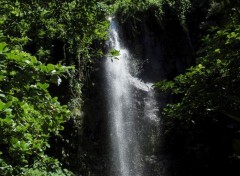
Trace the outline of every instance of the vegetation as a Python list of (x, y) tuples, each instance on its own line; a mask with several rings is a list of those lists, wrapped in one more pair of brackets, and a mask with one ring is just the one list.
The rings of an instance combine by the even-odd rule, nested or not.
[(1, 70), (0, 75), (0, 115), (1, 113), (0, 124), (0, 175), (26, 175), (25, 172), (29, 172), (28, 168), (40, 161), (42, 169), (50, 171), (59, 167), (57, 161), (48, 157), (44, 154), (44, 150), (49, 147), (48, 140), (51, 134), (58, 134), (58, 132), (63, 128), (62, 123), (66, 120), (69, 115), (69, 111), (66, 106), (62, 106), (57, 100), (57, 97), (52, 97), (49, 93), (48, 88), (50, 83), (57, 82), (60, 84), (61, 76), (72, 67), (60, 66), (62, 65), (43, 64), (34, 57), (27, 53), (17, 50), (9, 49), (5, 43), (0, 43), (0, 58), (1, 56), (0, 66)]
[[(239, 57), (240, 48), (239, 3), (233, 1), (220, 3), (212, 1), (207, 17), (208, 21), (205, 22), (209, 29), (203, 40), (202, 46), (197, 53), (198, 57), (196, 66), (189, 68), (185, 73), (180, 75), (169, 81), (162, 81), (154, 85), (165, 93), (170, 93), (175, 97), (173, 102), (167, 105), (163, 112), (163, 132), (165, 132), (166, 145), (170, 151), (175, 150), (176, 158), (179, 168), (175, 168), (180, 174), (189, 175), (201, 175), (207, 173), (211, 175), (220, 174), (234, 175), (234, 172), (238, 173), (236, 167), (240, 163), (238, 158), (240, 151), (240, 140), (237, 132), (239, 129), (240, 118), (239, 114), (240, 110), (239, 97), (240, 93), (238, 89), (239, 85), (239, 70), (240, 66)], [(188, 169), (181, 164), (183, 162), (192, 169)], [(177, 146), (181, 145), (180, 149), (173, 146)]]
[[(0, 175), (71, 175), (69, 171), (64, 170), (57, 160), (51, 157), (47, 154), (50, 147), (50, 139), (54, 138), (58, 138), (60, 131), (63, 130), (66, 123), (70, 118), (74, 118), (76, 122), (76, 128), (80, 127), (81, 110), (83, 98), (80, 90), (82, 86), (88, 79), (88, 74), (91, 67), (91, 62), (104, 54), (100, 48), (107, 36), (108, 22), (106, 18), (107, 11), (103, 3), (94, 0), (82, 1), (78, 0), (64, 1), (59, 2), (54, 0), (47, 1), (21, 0), (12, 1), (8, 0), (1, 0), (0, 5), (0, 69), (1, 67), (0, 77)], [(69, 95), (60, 91), (69, 92)], [(61, 105), (62, 103), (70, 105), (69, 106)], [(55, 88), (61, 91), (53, 90)]]
[[(219, 167), (218, 174), (229, 169), (234, 173), (235, 165), (239, 164), (240, 146), (239, 131), (240, 127), (240, 93), (238, 88), (240, 84), (240, 10), (240, 4), (238, 0), (209, 0), (202, 3), (197, 0), (92, 0), (50, 0), (46, 1), (28, 0), (0, 0), (0, 19), (0, 175), (75, 175), (70, 171), (91, 174), (91, 169), (88, 163), (96, 158), (85, 151), (88, 146), (82, 146), (82, 153), (77, 153), (82, 162), (74, 167), (72, 158), (76, 156), (77, 151), (76, 146), (80, 145), (78, 135), (86, 136), (83, 126), (88, 125), (83, 116), (83, 105), (86, 97), (83, 92), (91, 85), (90, 74), (94, 65), (104, 54), (104, 43), (108, 36), (109, 23), (106, 17), (115, 12), (121, 22), (131, 21), (133, 33), (136, 22), (142, 23), (142, 15), (150, 10), (155, 16), (155, 22), (164, 22), (167, 13), (166, 8), (170, 8), (175, 14), (187, 33), (191, 31), (188, 21), (189, 13), (198, 8), (207, 8), (203, 21), (199, 21), (196, 40), (201, 45), (196, 47), (198, 51), (195, 65), (173, 79), (156, 83), (155, 87), (168, 94), (172, 94), (172, 100), (163, 111), (162, 118), (162, 128), (165, 147), (164, 152), (173, 153), (176, 163), (174, 167), (180, 175), (203, 175), (212, 167), (211, 174), (216, 174), (215, 170)], [(118, 59), (119, 51), (113, 50), (108, 54), (114, 59)], [(64, 148), (58, 147), (59, 143), (66, 144)], [(64, 132), (66, 126), (71, 129)], [(70, 128), (66, 125), (74, 123)], [(51, 153), (54, 149), (58, 154)], [(227, 171), (225, 175), (232, 174)], [(186, 168), (182, 163), (190, 167)]]
[(129, 17), (133, 17), (136, 20), (141, 21), (141, 19), (137, 17), (137, 15), (138, 13), (146, 11), (150, 9), (155, 9), (156, 12), (156, 16), (161, 19), (164, 13), (164, 6), (169, 6), (174, 9), (175, 9), (180, 19), (184, 22), (186, 13), (190, 7), (191, 4), (189, 0), (177, 1), (179, 0), (123, 0), (125, 1), (119, 0), (120, 1), (117, 0), (114, 5), (113, 10), (114, 8), (116, 12), (122, 21), (124, 21), (128, 19)]

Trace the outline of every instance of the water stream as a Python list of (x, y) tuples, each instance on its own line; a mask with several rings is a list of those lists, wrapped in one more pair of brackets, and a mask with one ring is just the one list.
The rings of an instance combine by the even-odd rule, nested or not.
[[(140, 129), (138, 123), (139, 114), (143, 114), (141, 118), (148, 118), (153, 121), (157, 121), (157, 104), (152, 90), (151, 89), (152, 84), (143, 82), (139, 79), (131, 75), (130, 64), (131, 66), (131, 57), (129, 51), (123, 46), (119, 36), (119, 28), (117, 23), (114, 19), (110, 19), (110, 38), (108, 44), (110, 49), (120, 50), (120, 54), (117, 59), (106, 58), (105, 67), (107, 93), (108, 113), (110, 127), (110, 131), (112, 166), (111, 176), (143, 176), (143, 169), (144, 159), (140, 142)], [(136, 95), (140, 92), (144, 92), (146, 99), (143, 104), (142, 113), (139, 113), (140, 109), (137, 105)]]

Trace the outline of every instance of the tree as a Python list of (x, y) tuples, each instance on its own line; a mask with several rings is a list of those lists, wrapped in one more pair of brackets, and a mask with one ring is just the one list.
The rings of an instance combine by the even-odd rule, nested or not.
[[(163, 81), (156, 84), (155, 86), (164, 92), (168, 92), (175, 96), (175, 100), (167, 105), (163, 112), (163, 122), (164, 120), (163, 130), (166, 134), (166, 140), (172, 141), (167, 143), (171, 145), (177, 151), (182, 152), (181, 157), (185, 164), (192, 169), (184, 172), (192, 172), (196, 175), (197, 168), (203, 170), (197, 174), (209, 173), (211, 174), (224, 173), (229, 174), (234, 173), (234, 163), (240, 163), (236, 156), (240, 154), (239, 139), (236, 135), (240, 121), (240, 92), (238, 88), (240, 85), (239, 73), (240, 63), (240, 26), (238, 23), (239, 17), (239, 13), (233, 9), (229, 7), (229, 16), (225, 16), (217, 26), (212, 26), (203, 40), (203, 45), (198, 53), (197, 64), (189, 69), (183, 74), (177, 76), (171, 81)], [(182, 147), (175, 148), (174, 144)], [(184, 166), (180, 164), (182, 168), (184, 171)]]

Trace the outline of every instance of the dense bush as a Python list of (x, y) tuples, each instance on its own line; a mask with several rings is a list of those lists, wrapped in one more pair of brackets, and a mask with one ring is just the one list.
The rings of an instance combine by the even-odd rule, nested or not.
[[(3, 0), (0, 3), (0, 66), (1, 70), (0, 75), (0, 165), (0, 175), (66, 175), (71, 173), (61, 170), (62, 166), (57, 161), (49, 156), (49, 152), (46, 151), (56, 146), (50, 146), (50, 139), (57, 138), (70, 117), (73, 118), (75, 123), (82, 123), (81, 108), (83, 103), (81, 90), (88, 78), (92, 62), (103, 55), (100, 45), (104, 42), (107, 37), (108, 22), (106, 18), (107, 11), (105, 3), (94, 0), (83, 0), (59, 1), (52, 0), (48, 1), (22, 0), (15, 1)], [(73, 133), (81, 124), (73, 124), (72, 129), (68, 129)], [(60, 102), (64, 102), (72, 110), (71, 114), (67, 106), (60, 105)], [(63, 136), (59, 138), (66, 138), (69, 136)], [(51, 153), (52, 157), (56, 153)]]
[[(219, 3), (219, 2), (212, 1), (205, 24), (208, 28), (206, 37), (200, 36), (203, 38), (201, 47), (197, 54), (196, 66), (191, 67), (183, 74), (176, 76), (174, 80), (158, 82), (155, 86), (163, 91), (171, 94), (175, 97), (173, 102), (167, 105), (163, 112), (163, 128), (166, 150), (170, 151), (174, 153), (176, 172), (183, 175), (201, 175), (205, 174), (212, 175), (222, 174), (229, 175), (234, 175), (237, 170), (237, 166), (240, 162), (238, 158), (240, 151), (239, 143), (240, 143), (238, 132), (239, 128), (240, 118), (239, 114), (240, 110), (239, 97), (240, 99), (240, 93), (238, 88), (240, 84), (240, 77), (239, 73), (240, 63), (240, 46), (239, 4), (232, 1)], [(217, 11), (213, 12), (216, 4), (220, 7)], [(221, 16), (220, 20), (217, 15)]]
[[(142, 12), (147, 10), (148, 9), (153, 8), (157, 9), (156, 12), (156, 16), (158, 16), (158, 18), (161, 18), (164, 13), (164, 6), (166, 6), (166, 5), (174, 9), (178, 15), (182, 22), (184, 22), (186, 13), (190, 7), (191, 4), (189, 0), (180, 1), (176, 0), (143, 0), (145, 1), (139, 0), (126, 0), (122, 1), (120, 0), (115, 2), (113, 10), (114, 8), (116, 12), (116, 13), (120, 15), (121, 20), (125, 20), (129, 17), (136, 17), (136, 13)], [(142, 21), (141, 20), (141, 19), (136, 18), (136, 20)]]
[(50, 83), (61, 83), (61, 75), (72, 68), (60, 65), (43, 64), (34, 57), (27, 53), (17, 50), (9, 49), (5, 43), (0, 43), (0, 66), (1, 70), (0, 75), (0, 143), (0, 171), (1, 175), (19, 175), (24, 167), (31, 167), (36, 161), (49, 162), (49, 166), (57, 164), (54, 160), (46, 158), (44, 152), (49, 145), (48, 142), (50, 135), (57, 134), (63, 129), (62, 123), (69, 117), (69, 111), (66, 106), (62, 106), (57, 100), (57, 97), (52, 97), (49, 93), (48, 88)]

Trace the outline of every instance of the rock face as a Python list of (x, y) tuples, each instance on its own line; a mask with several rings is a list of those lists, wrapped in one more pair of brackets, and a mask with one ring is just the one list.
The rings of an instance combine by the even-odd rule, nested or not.
[[(143, 12), (137, 14), (133, 17), (130, 17), (122, 22), (123, 32), (123, 37), (125, 38), (126, 44), (136, 58), (141, 58), (141, 63), (142, 69), (139, 73), (141, 78), (145, 81), (154, 82), (164, 79), (170, 79), (180, 73), (183, 73), (187, 68), (195, 63), (193, 51), (191, 43), (188, 32), (185, 31), (179, 20), (175, 11), (168, 6), (163, 6), (164, 14), (160, 19), (156, 14), (158, 10), (153, 7)], [(140, 19), (142, 20), (135, 20)]]

